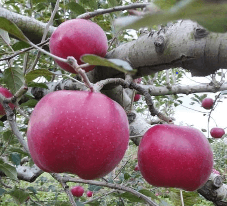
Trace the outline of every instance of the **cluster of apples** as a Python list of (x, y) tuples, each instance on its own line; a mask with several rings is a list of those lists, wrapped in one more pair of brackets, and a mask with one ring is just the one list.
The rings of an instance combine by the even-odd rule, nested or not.
[[(64, 90), (52, 92), (46, 95), (39, 101), (33, 111), (28, 125), (27, 136), (28, 145), (32, 158), (36, 165), (44, 171), (58, 173), (66, 172), (77, 175), (84, 179), (93, 179), (100, 178), (106, 175), (116, 167), (123, 157), (128, 146), (129, 138), (129, 128), (127, 116), (123, 108), (116, 102), (101, 93), (82, 91), (71, 91)], [(193, 128), (173, 125), (155, 125), (147, 131), (141, 140), (138, 151), (138, 166), (135, 170), (139, 170), (147, 182), (155, 186), (166, 187), (176, 187), (191, 191), (200, 188), (207, 180), (212, 170), (213, 164), (213, 155), (209, 144), (205, 136), (199, 131)], [(95, 54), (101, 56), (105, 56), (107, 49), (107, 40), (104, 31), (96, 24), (88, 20), (76, 19), (64, 22), (55, 30), (50, 39), (50, 49), (51, 53), (64, 58), (68, 56), (74, 56), (81, 65), (80, 57), (84, 54)], [(76, 187), (71, 190), (73, 195), (78, 196), (83, 195), (84, 191), (82, 187)], [(64, 70), (75, 73), (74, 69), (70, 66), (62, 62), (56, 61)], [(89, 66), (85, 71), (90, 71), (94, 66)]]
[[(76, 186), (72, 187), (70, 191), (71, 191), (72, 195), (76, 197), (81, 197), (84, 193), (84, 188), (81, 186)], [(93, 192), (91, 191), (87, 191), (86, 195), (88, 196), (86, 197), (92, 197), (93, 196)]]
[[(223, 128), (215, 127), (211, 129), (210, 132), (211, 136), (214, 138), (222, 138), (225, 133), (225, 130)], [(202, 101), (202, 106), (203, 108), (208, 110), (212, 109), (214, 104), (214, 100), (211, 98), (204, 98)]]

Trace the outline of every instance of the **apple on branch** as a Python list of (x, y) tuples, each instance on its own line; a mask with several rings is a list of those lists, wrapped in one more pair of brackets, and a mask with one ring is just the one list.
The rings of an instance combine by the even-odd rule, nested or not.
[(81, 186), (75, 186), (71, 188), (71, 192), (73, 196), (80, 197), (83, 195), (84, 191), (83, 187)]
[(212, 128), (210, 132), (211, 136), (214, 138), (222, 138), (225, 133), (225, 130), (222, 128), (214, 127), (216, 128)]
[[(4, 97), (9, 98), (11, 98), (13, 96), (11, 92), (7, 89), (3, 87), (0, 86), (0, 95), (1, 93)], [(0, 116), (2, 116), (6, 114), (4, 109), (2, 105), (0, 103)], [(10, 108), (13, 110), (15, 107), (15, 105), (11, 103), (9, 103)]]
[(93, 196), (93, 192), (91, 191), (87, 191), (87, 197), (92, 197)]
[(116, 167), (123, 157), (128, 146), (129, 138), (129, 126), (127, 116), (123, 108), (116, 102), (101, 93), (82, 91), (74, 91), (63, 90), (50, 93), (44, 96), (37, 104), (32, 114), (28, 125), (27, 136), (29, 149), (32, 159), (38, 167), (44, 171), (58, 173), (66, 172), (75, 174), (84, 179), (93, 179), (100, 178), (106, 175)]
[(202, 100), (202, 106), (203, 108), (208, 110), (212, 108), (214, 103), (213, 99), (209, 98), (206, 98)]
[(205, 184), (211, 174), (213, 166), (213, 154), (208, 141), (201, 131), (190, 127), (165, 124), (153, 126), (145, 133), (140, 143), (138, 151), (138, 164), (142, 175), (149, 184), (159, 187), (172, 187), (181, 188), (188, 191), (192, 191), (196, 190)]
[[(73, 19), (64, 22), (58, 26), (58, 27), (53, 33), (50, 38), (49, 46), (50, 48), (50, 52), (55, 55), (63, 58), (67, 59), (67, 57), (72, 56), (76, 59), (78, 64), (82, 64), (80, 57), (85, 54), (92, 54), (104, 57), (106, 54), (108, 47), (107, 37), (106, 37), (105, 33), (100, 26), (93, 22), (89, 20), (81, 19)], [(58, 60), (55, 60), (58, 65), (63, 69), (67, 71), (72, 73), (76, 73), (74, 69), (69, 65)], [(84, 69), (87, 72), (93, 69), (95, 67), (92, 65), (82, 69)]]

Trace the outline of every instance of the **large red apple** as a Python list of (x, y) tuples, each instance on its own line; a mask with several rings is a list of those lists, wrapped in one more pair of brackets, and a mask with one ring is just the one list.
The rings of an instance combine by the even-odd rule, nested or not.
[(211, 136), (214, 138), (220, 138), (225, 134), (225, 130), (223, 128), (219, 128), (215, 127), (216, 128), (212, 128), (210, 132)]
[[(49, 46), (50, 48), (50, 52), (55, 55), (63, 58), (67, 58), (68, 56), (72, 56), (78, 61), (78, 65), (82, 63), (80, 57), (85, 54), (92, 54), (104, 57), (106, 54), (108, 47), (107, 37), (106, 37), (105, 33), (100, 26), (93, 22), (89, 20), (79, 19), (73, 19), (64, 22), (60, 25), (58, 27), (53, 33), (50, 38)], [(59, 66), (63, 69), (72, 73), (76, 73), (74, 69), (69, 65), (65, 63), (55, 60)], [(87, 72), (93, 69), (95, 66), (90, 66), (83, 69)]]
[(164, 125), (157, 125), (149, 129), (144, 135), (140, 143), (138, 151), (138, 164), (142, 175), (149, 184), (159, 187), (172, 187), (181, 188), (189, 191), (193, 191), (201, 187), (208, 179), (211, 173), (213, 166), (213, 156), (211, 148), (207, 139), (199, 130), (190, 127), (162, 124)]
[[(7, 89), (3, 87), (0, 86), (0, 95), (1, 93), (4, 97), (9, 98), (13, 96), (11, 92)], [(2, 116), (6, 114), (4, 109), (2, 105), (0, 103), (0, 116)], [(11, 103), (9, 103), (10, 108), (13, 109), (15, 108), (15, 105)]]
[(209, 98), (204, 98), (206, 99), (203, 99), (202, 103), (202, 107), (206, 109), (211, 109), (213, 107), (213, 103), (214, 103), (213, 99)]
[(42, 98), (35, 107), (29, 122), (27, 134), (28, 144), (31, 156), (38, 167), (47, 172), (54, 172), (56, 173), (67, 172), (75, 174), (84, 179), (93, 179), (103, 177), (114, 169), (123, 157), (127, 148), (129, 140), (129, 128), (127, 116), (123, 108), (117, 103), (106, 96), (100, 93), (81, 91), (71, 91), (63, 90), (50, 93)]
[(75, 186), (71, 188), (71, 192), (73, 196), (80, 197), (83, 195), (84, 191), (83, 187), (81, 186)]

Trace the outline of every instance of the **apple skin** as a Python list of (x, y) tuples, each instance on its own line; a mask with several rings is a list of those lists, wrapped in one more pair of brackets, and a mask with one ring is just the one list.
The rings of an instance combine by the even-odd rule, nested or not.
[(202, 106), (203, 108), (208, 110), (212, 108), (214, 103), (213, 99), (209, 98), (206, 98), (202, 100)]
[(101, 93), (82, 91), (73, 91), (64, 90), (52, 92), (48, 94), (41, 99), (35, 107), (30, 119), (28, 126), (27, 134), (28, 144), (32, 159), (38, 167), (44, 171), (58, 173), (66, 172), (75, 174), (84, 179), (96, 179), (104, 176), (113, 170), (122, 159), (128, 146), (129, 138), (129, 126), (127, 116), (123, 108), (116, 102)]
[[(1, 93), (4, 97), (9, 98), (11, 98), (13, 96), (11, 92), (7, 89), (3, 87), (0, 86), (0, 95)], [(2, 116), (6, 114), (4, 109), (2, 105), (0, 103), (0, 116)], [(10, 108), (13, 110), (15, 107), (15, 105), (11, 103), (9, 103)]]
[(223, 128), (219, 128), (215, 127), (216, 128), (212, 128), (210, 132), (211, 136), (214, 138), (220, 138), (225, 134), (225, 130)]
[(134, 171), (139, 171), (140, 170), (138, 165), (136, 165), (134, 169)]
[[(93, 22), (89, 20), (81, 19), (73, 19), (64, 22), (58, 26), (51, 36), (49, 44), (50, 52), (55, 55), (63, 58), (67, 58), (69, 56), (73, 56), (77, 61), (79, 65), (82, 64), (80, 57), (85, 54), (92, 54), (97, 55), (103, 57), (106, 55), (108, 47), (107, 37), (106, 37), (105, 33), (100, 26)], [(74, 69), (69, 65), (60, 61), (55, 60), (58, 65), (63, 69), (72, 73), (76, 73)], [(87, 72), (93, 69), (95, 66), (92, 65), (83, 69)]]
[(174, 187), (183, 189), (189, 191), (193, 191), (199, 188), (206, 183), (211, 173), (213, 166), (213, 156), (211, 148), (207, 139), (199, 130), (189, 127), (163, 124), (154, 126), (145, 133), (140, 143), (138, 151), (138, 164), (142, 175), (149, 184), (159, 187)]
[(138, 100), (141, 98), (140, 94), (135, 94), (134, 98), (134, 102), (140, 101)]
[(91, 191), (87, 191), (87, 197), (92, 197), (93, 196), (93, 192)]
[(75, 186), (71, 188), (71, 192), (73, 196), (80, 197), (83, 195), (84, 191), (83, 187), (81, 186)]

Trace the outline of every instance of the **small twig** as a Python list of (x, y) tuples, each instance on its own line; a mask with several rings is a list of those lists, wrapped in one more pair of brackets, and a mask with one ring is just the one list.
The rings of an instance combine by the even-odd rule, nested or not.
[(118, 173), (113, 179), (114, 180), (118, 177), (126, 165), (130, 160), (129, 158), (122, 167), (121, 167), (119, 172)]
[(181, 202), (182, 206), (184, 206), (184, 202), (182, 189), (181, 191), (180, 189), (180, 194)]
[(20, 108), (18, 104), (17, 105), (16, 109), (19, 114), (23, 116), (28, 120), (31, 118)]
[[(33, 46), (25, 49), (23, 49), (17, 52), (10, 56), (0, 59), (0, 61), (9, 60), (18, 55), (31, 50), (34, 49)], [(42, 46), (46, 44), (47, 42), (48, 44), (49, 39), (49, 37), (45, 42), (37, 44), (37, 46)]]
[(63, 181), (62, 177), (59, 175), (55, 173), (53, 173), (51, 174), (53, 178), (57, 180), (62, 186), (67, 195), (68, 195), (70, 202), (72, 206), (77, 206), (77, 205), (71, 192), (68, 185), (67, 185), (65, 181)]
[(111, 191), (100, 196), (92, 199), (88, 201), (84, 202), (83, 203), (83, 204), (87, 204), (91, 202), (95, 201), (102, 198), (103, 197), (116, 192), (118, 191), (114, 190), (112, 191)]
[(77, 19), (89, 19), (98, 15), (100, 15), (114, 12), (118, 11), (122, 11), (131, 9), (142, 8), (143, 8), (150, 4), (148, 3), (137, 3), (133, 4), (124, 6), (119, 6), (112, 8), (105, 9), (99, 10), (97, 10), (93, 12), (84, 13), (84, 14), (78, 16)]

